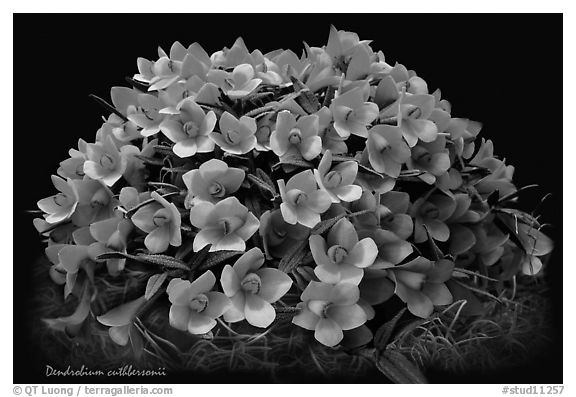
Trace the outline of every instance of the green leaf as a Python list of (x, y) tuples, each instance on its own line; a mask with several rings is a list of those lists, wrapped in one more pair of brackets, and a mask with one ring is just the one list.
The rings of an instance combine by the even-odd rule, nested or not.
[(399, 177), (415, 177), (424, 174), (424, 172), (420, 170), (416, 169), (411, 169), (413, 170), (404, 170), (400, 173)]
[(256, 168), (256, 175), (262, 180), (269, 186), (270, 186), (275, 196), (276, 195), (278, 194), (275, 184), (271, 177), (264, 171), (260, 168)]
[(194, 270), (200, 266), (205, 260), (209, 252), (211, 245), (207, 245), (199, 251), (195, 253), (194, 254), (189, 262), (190, 270)]
[(346, 216), (346, 214), (340, 214), (335, 217), (327, 219), (322, 221), (312, 228), (311, 233), (311, 235), (320, 235), (326, 232), (332, 228), (334, 224), (338, 222), (338, 221)]
[(419, 368), (402, 354), (398, 350), (389, 348), (382, 353), (375, 353), (375, 360), (377, 368), (389, 379), (393, 382), (399, 384), (424, 384), (428, 382)]
[(119, 117), (125, 122), (129, 121), (128, 120), (126, 116), (124, 115), (113, 106), (101, 98), (93, 94), (90, 94), (89, 97), (94, 100), (105, 109), (115, 114)]
[(376, 175), (382, 178), (386, 177), (382, 174), (376, 171), (371, 168), (358, 163), (359, 171), (365, 171), (374, 175)]
[(295, 244), (291, 247), (281, 260), (279, 264), (279, 270), (280, 270), (286, 273), (290, 273), (300, 265), (306, 255), (307, 251), (308, 243), (307, 239), (299, 242)]
[(167, 278), (167, 273), (162, 273), (160, 274), (156, 274), (151, 276), (148, 280), (145, 293), (145, 299), (150, 300), (156, 293), (161, 287)]
[(499, 197), (500, 193), (498, 189), (495, 189), (492, 193), (491, 192), (487, 198), (487, 203), (490, 207), (494, 207), (499, 201)]
[(247, 178), (252, 184), (256, 186), (263, 192), (267, 192), (271, 194), (273, 198), (274, 197), (278, 195), (274, 185), (271, 185), (264, 180), (259, 177), (252, 174), (247, 174)]
[(392, 334), (398, 322), (403, 315), (406, 311), (406, 307), (404, 307), (390, 320), (381, 326), (376, 332), (374, 338), (374, 344), (376, 348), (381, 351), (386, 349), (387, 346), (390, 342)]
[(304, 291), (308, 285), (309, 283), (309, 281), (304, 277), (296, 272), (293, 271), (292, 274), (295, 280), (295, 282), (297, 286), (300, 291)]
[(163, 155), (167, 155), (171, 156), (175, 154), (173, 152), (171, 146), (163, 145), (156, 145), (152, 148), (154, 148), (155, 152)]
[(193, 253), (193, 239), (185, 239), (182, 244), (178, 249), (175, 255), (175, 258), (179, 260), (184, 260), (184, 258), (188, 256), (192, 251)]
[(136, 154), (137, 155), (133, 155), (140, 160), (145, 164), (156, 166), (162, 166), (164, 165), (164, 161), (162, 159), (146, 156)]
[(444, 254), (435, 242), (428, 228), (424, 223), (423, 226), (425, 230), (428, 237), (428, 242), (433, 260), (439, 260), (443, 258), (444, 258)]
[(209, 269), (212, 267), (222, 263), (226, 261), (235, 256), (240, 255), (244, 253), (243, 251), (219, 251), (213, 252), (208, 254), (206, 258), (200, 266), (198, 270), (203, 271)]
[(121, 252), (109, 252), (101, 254), (96, 258), (101, 260), (115, 258), (125, 258), (135, 260), (142, 263), (153, 264), (162, 266), (168, 268), (173, 269), (177, 269), (189, 271), (190, 269), (184, 262), (173, 257), (167, 255), (159, 254), (141, 254), (133, 255)]
[(146, 262), (162, 266), (168, 268), (174, 269), (189, 270), (189, 267), (182, 261), (170, 256), (161, 254), (138, 254), (136, 257), (137, 260), (142, 260)]
[(331, 86), (328, 86), (326, 90), (325, 95), (322, 106), (329, 107), (331, 107), (330, 106), (335, 95), (336, 89), (335, 87), (330, 85)]
[(165, 172), (174, 173), (185, 173), (191, 170), (190, 168), (186, 167), (163, 167), (161, 170)]
[(133, 88), (137, 89), (145, 93), (147, 93), (148, 92), (149, 84), (144, 82), (141, 82), (136, 80), (131, 77), (127, 76), (128, 77), (125, 77), (126, 82), (127, 82), (134, 87)]
[[(298, 266), (298, 267), (294, 269), (291, 273), (295, 275), (297, 274), (303, 278), (306, 282), (314, 281), (318, 281), (318, 280), (316, 276), (312, 267), (308, 266)], [(308, 252), (306, 256), (307, 257), (310, 252)]]
[(515, 224), (510, 225), (505, 221), (506, 217), (501, 215), (498, 212), (494, 218), (494, 225), (498, 227), (502, 232), (509, 235), (511, 241), (521, 250), (525, 252), (525, 248), (522, 243), (518, 237), (517, 232), (517, 228)]
[(354, 161), (358, 163), (358, 159), (357, 159), (354, 157), (336, 154), (335, 153), (332, 157), (332, 161), (335, 162)]
[(315, 167), (312, 163), (305, 160), (299, 157), (295, 156), (287, 156), (289, 157), (282, 158), (281, 161), (273, 165), (272, 168), (274, 170), (284, 166), (293, 166), (299, 168), (305, 168), (310, 169)]
[(311, 92), (310, 92), (309, 88), (296, 78), (292, 76), (289, 76), (293, 84), (294, 90), (300, 94), (295, 100), (308, 114), (312, 114), (317, 112), (321, 107), (317, 97)]
[[(128, 211), (125, 213), (126, 217), (129, 218), (138, 210), (143, 207), (152, 203), (157, 202), (154, 198), (153, 198), (146, 200), (132, 208)], [(179, 190), (178, 192), (173, 192), (167, 193), (162, 195), (163, 198), (165, 198), (180, 194)]]
[(494, 209), (494, 211), (506, 214), (515, 219), (517, 219), (522, 222), (537, 228), (539, 228), (540, 224), (538, 220), (532, 215), (520, 210), (509, 208), (497, 208), (499, 209)]
[(279, 106), (277, 105), (268, 105), (266, 106), (260, 107), (252, 110), (246, 113), (245, 116), (250, 117), (255, 117), (263, 113), (273, 111)]
[(500, 204), (514, 199), (519, 196), (520, 193), (526, 190), (540, 186), (536, 184), (530, 184), (532, 185), (527, 185), (521, 188), (520, 188), (513, 192), (499, 199), (498, 202)]
[(322, 234), (331, 229), (333, 225), (341, 219), (345, 217), (349, 217), (349, 218), (361, 215), (368, 213), (375, 212), (371, 209), (366, 209), (368, 210), (363, 210), (352, 213), (346, 214), (340, 214), (335, 217), (324, 220), (317, 224), (311, 231), (311, 235), (318, 234)]

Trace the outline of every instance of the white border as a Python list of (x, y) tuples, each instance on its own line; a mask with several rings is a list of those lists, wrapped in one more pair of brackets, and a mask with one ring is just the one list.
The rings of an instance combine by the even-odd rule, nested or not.
[[(403, 2), (384, 2), (380, 0), (364, 2), (348, 2), (341, 7), (333, 7), (335, 1), (316, 3), (306, 0), (294, 0), (290, 2), (253, 1), (249, 11), (244, 2), (218, 1), (205, 3), (185, 1), (157, 2), (104, 0), (89, 3), (74, 1), (44, 1), (38, 0), (3, 4), (0, 24), (3, 53), (11, 54), (11, 58), (0, 63), (3, 79), (2, 107), (4, 115), (3, 153), (0, 157), (3, 182), (11, 186), (10, 194), (0, 194), (0, 206), (3, 210), (0, 251), (3, 255), (4, 279), (12, 280), (14, 265), (12, 247), (13, 232), (6, 226), (13, 224), (12, 180), (13, 160), (13, 150), (17, 151), (19, 160), (28, 162), (22, 147), (13, 147), (13, 134), (8, 134), (8, 129), (13, 131), (13, 99), (9, 96), (13, 91), (13, 62), (30, 62), (34, 59), (13, 60), (13, 29), (12, 12), (183, 12), (187, 10), (198, 12), (211, 12), (225, 10), (229, 12), (292, 12), (296, 11), (317, 12), (331, 12), (345, 9), (352, 4), (356, 5), (358, 12), (405, 12), (409, 11), (428, 12), (564, 12), (564, 58), (563, 81), (560, 80), (559, 71), (548, 71), (541, 76), (542, 84), (563, 84), (563, 118), (564, 124), (563, 141), (557, 145), (563, 145), (564, 225), (564, 246), (574, 245), (576, 218), (572, 205), (576, 192), (574, 152), (576, 145), (576, 136), (574, 116), (576, 86), (573, 75), (576, 70), (574, 55), (575, 21), (573, 9), (567, 1), (523, 1), (518, 3), (501, 0), (487, 0), (480, 2), (444, 1), (412, 0), (409, 7)], [(309, 385), (305, 386), (287, 385), (280, 387), (276, 385), (209, 385), (199, 386), (173, 385), (175, 396), (189, 396), (191, 390), (196, 395), (212, 393), (237, 396), (250, 395), (267, 391), (283, 395), (292, 395), (305, 391), (305, 395), (348, 395), (364, 393), (401, 393), (405, 395), (418, 395), (430, 393), (446, 396), (487, 396), (502, 395), (500, 385), (431, 385), (417, 386), (395, 385)], [(573, 378), (572, 357), (576, 356), (572, 335), (575, 328), (574, 312), (570, 303), (574, 301), (574, 283), (576, 279), (572, 260), (574, 256), (571, 252), (564, 259), (564, 329), (564, 367), (565, 395), (573, 395)], [(0, 291), (0, 301), (4, 305), (3, 318), (11, 319), (1, 324), (2, 358), (0, 395), (12, 395), (13, 322), (12, 283), (5, 282)], [(538, 54), (534, 54), (535, 62), (542, 62), (545, 68), (545, 60), (538, 60)], [(546, 117), (559, 117), (558, 113)], [(549, 98), (558, 102), (560, 98)]]

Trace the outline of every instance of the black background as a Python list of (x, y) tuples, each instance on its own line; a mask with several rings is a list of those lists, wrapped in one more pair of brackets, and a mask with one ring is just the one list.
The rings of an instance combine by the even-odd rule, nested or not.
[(80, 15), (14, 15), (14, 204), (14, 382), (19, 383), (44, 383), (48, 381), (42, 374), (46, 363), (30, 343), (27, 321), (31, 266), (44, 251), (29, 215), (24, 210), (35, 209), (38, 200), (54, 193), (50, 177), (80, 137), (90, 142), (101, 124), (102, 109), (87, 97), (91, 93), (108, 99), (110, 86), (125, 85), (124, 77), (137, 73), (136, 60), (139, 56), (156, 60), (158, 44), (168, 51), (172, 42), (178, 40), (186, 46), (197, 40), (209, 54), (231, 44), (241, 35), (250, 50), (257, 48), (265, 52), (281, 47), (301, 54), (303, 40), (314, 47), (327, 43), (330, 23), (341, 29), (357, 32), (361, 39), (373, 39), (373, 49), (383, 51), (389, 64), (402, 63), (427, 81), (431, 92), (440, 86), (444, 98), (452, 103), (452, 116), (481, 121), (484, 125), (481, 135), (494, 141), (496, 152), (516, 167), (515, 180), (518, 186), (537, 183), (542, 187), (521, 197), (522, 208), (530, 211), (544, 194), (552, 193), (543, 208), (543, 220), (552, 224), (547, 233), (556, 241), (556, 249), (546, 275), (550, 282), (554, 304), (555, 347), (535, 361), (511, 370), (470, 374), (456, 378), (440, 373), (432, 374), (431, 381), (441, 383), (562, 383), (562, 152), (562, 15), (420, 14), (260, 15), (256, 14), (234, 15)]

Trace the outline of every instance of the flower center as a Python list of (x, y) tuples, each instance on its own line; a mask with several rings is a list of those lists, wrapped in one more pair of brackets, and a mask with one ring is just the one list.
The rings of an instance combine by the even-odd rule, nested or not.
[(175, 71), (174, 63), (173, 60), (169, 60), (167, 64), (167, 66), (170, 71), (170, 72), (174, 73)]
[(190, 137), (196, 137), (198, 134), (199, 129), (198, 125), (194, 122), (192, 121), (188, 121), (183, 125), (183, 129), (186, 134)]
[(171, 221), (171, 215), (169, 211), (165, 208), (160, 209), (154, 213), (153, 218), (153, 222), (155, 226), (159, 227), (163, 226), (169, 222)]
[(294, 201), (295, 205), (300, 205), (304, 204), (307, 200), (307, 194), (303, 192), (300, 192), (295, 196)]
[(110, 198), (107, 192), (104, 188), (100, 188), (92, 197), (90, 203), (93, 208), (98, 206), (102, 207), (106, 206), (109, 202)]
[(235, 145), (239, 143), (240, 141), (240, 134), (238, 131), (234, 130), (228, 130), (224, 135), (225, 140), (228, 144)]
[(203, 312), (207, 307), (209, 302), (209, 301), (207, 296), (203, 294), (199, 294), (192, 299), (189, 304), (190, 309), (199, 313)]
[(418, 107), (414, 106), (410, 106), (407, 111), (406, 114), (406, 118), (409, 119), (417, 119), (421, 117), (422, 115), (422, 110)]
[(331, 303), (327, 301), (317, 300), (310, 300), (307, 305), (309, 310), (318, 316), (322, 318), (327, 318), (328, 316), (327, 312), (329, 308), (331, 305)]
[(375, 148), (379, 153), (384, 154), (392, 147), (386, 138), (378, 134), (373, 134), (372, 137), (374, 143)]
[(83, 177), (85, 174), (83, 170), (84, 165), (85, 164), (81, 163), (76, 167), (76, 175)]
[(102, 167), (106, 169), (112, 169), (114, 166), (115, 162), (113, 158), (108, 154), (103, 154), (101, 157), (99, 162)]
[(209, 187), (208, 189), (208, 193), (212, 196), (218, 198), (224, 197), (225, 193), (225, 188), (221, 184), (217, 182), (213, 182)]
[(67, 205), (68, 203), (68, 198), (65, 194), (61, 193), (60, 193), (52, 197), (56, 205), (61, 206), (61, 207)]
[(142, 112), (147, 119), (153, 122), (158, 115), (158, 113), (156, 110), (152, 109), (142, 109)]
[(334, 264), (338, 264), (347, 256), (348, 252), (345, 248), (339, 245), (336, 245), (329, 248), (327, 253), (329, 258)]
[(287, 234), (287, 231), (283, 229), (273, 228), (272, 231), (276, 237), (280, 238), (281, 239), (285, 238)]
[(153, 68), (153, 70), (157, 76), (167, 76), (174, 73), (175, 71), (175, 66), (174, 61), (166, 57), (163, 57), (154, 63)]
[(255, 294), (259, 293), (261, 288), (261, 280), (259, 276), (257, 274), (253, 273), (248, 273), (243, 279), (241, 282), (241, 288), (245, 291), (250, 293)]
[(301, 143), (302, 139), (302, 135), (301, 130), (297, 128), (293, 128), (290, 132), (289, 137), (288, 139), (291, 144), (296, 145)]
[(439, 217), (440, 213), (438, 208), (433, 204), (429, 202), (425, 202), (422, 206), (420, 210), (420, 213), (423, 217), (431, 219), (435, 219)]
[(327, 189), (339, 187), (342, 181), (342, 175), (337, 171), (331, 171), (325, 175), (324, 180), (324, 184)]
[(382, 147), (381, 146), (380, 152), (381, 154), (385, 154), (390, 148), (391, 150), (391, 146), (388, 144), (386, 145)]
[(232, 233), (243, 225), (243, 220), (236, 216), (231, 216), (233, 217), (225, 218), (220, 220), (220, 223), (222, 227), (224, 235), (227, 235)]
[(392, 218), (393, 220), (394, 215), (391, 210), (387, 207), (383, 205), (380, 205), (378, 209), (378, 214), (381, 223), (384, 222), (389, 222)]
[(349, 120), (354, 118), (354, 110), (352, 109), (350, 109), (347, 113), (345, 117), (345, 121), (349, 121)]
[(432, 159), (431, 154), (421, 147), (414, 147), (413, 149), (412, 156), (416, 162), (420, 163), (421, 164), (425, 164), (430, 163)]

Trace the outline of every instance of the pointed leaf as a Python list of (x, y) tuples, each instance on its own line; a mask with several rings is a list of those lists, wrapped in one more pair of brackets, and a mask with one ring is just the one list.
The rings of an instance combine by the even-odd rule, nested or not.
[(284, 256), (281, 260), (278, 267), (282, 272), (288, 273), (297, 268), (302, 262), (307, 253), (308, 241), (307, 239), (294, 244), (291, 248)]
[(212, 267), (222, 263), (234, 257), (235, 256), (240, 255), (244, 253), (243, 251), (231, 251), (225, 250), (227, 251), (218, 251), (209, 253), (199, 268), (200, 272), (211, 268)]
[(167, 273), (162, 273), (160, 274), (156, 274), (151, 276), (148, 280), (145, 293), (145, 298), (146, 300), (150, 300), (156, 293), (161, 287), (164, 282), (167, 278)]
[(377, 349), (381, 350), (385, 350), (387, 346), (390, 342), (392, 334), (398, 322), (405, 312), (406, 308), (404, 307), (390, 320), (381, 326), (376, 332), (374, 338), (374, 344)]
[(376, 354), (376, 365), (379, 370), (393, 382), (399, 384), (423, 384), (427, 383), (426, 379), (418, 367), (401, 353), (394, 349), (387, 349), (383, 354)]

